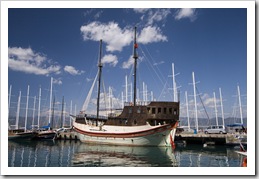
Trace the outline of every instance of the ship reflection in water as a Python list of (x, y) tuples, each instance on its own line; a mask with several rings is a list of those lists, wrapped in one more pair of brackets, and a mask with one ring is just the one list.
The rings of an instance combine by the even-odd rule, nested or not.
[(120, 146), (98, 145), (94, 145), (84, 144), (78, 141), (50, 141), (26, 141), (20, 142), (8, 141), (8, 166), (11, 167), (113, 167), (117, 166), (124, 167), (240, 167), (242, 162), (240, 156), (235, 152), (237, 149), (233, 147), (229, 148), (222, 146), (207, 147), (205, 148), (199, 145), (178, 146), (174, 151), (169, 147), (138, 147)]
[(89, 167), (87, 166), (106, 167), (120, 166), (127, 167), (151, 167), (162, 166), (166, 167), (173, 166), (177, 166), (177, 162), (171, 148), (169, 147), (141, 147), (119, 146), (95, 145), (91, 145), (81, 144), (79, 147), (72, 160), (72, 166), (78, 166)]

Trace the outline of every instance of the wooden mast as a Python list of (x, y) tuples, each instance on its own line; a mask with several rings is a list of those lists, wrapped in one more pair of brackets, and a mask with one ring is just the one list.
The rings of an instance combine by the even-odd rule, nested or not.
[[(102, 56), (102, 40), (100, 40), (100, 47), (99, 60), (98, 67), (99, 67), (98, 82), (98, 89), (97, 104), (97, 119), (99, 118), (99, 111), (100, 95), (100, 90), (101, 82), (102, 66), (101, 60)], [(97, 120), (96, 121), (96, 126), (97, 124)]]
[(136, 106), (136, 79), (137, 73), (136, 75), (137, 71), (136, 73), (137, 69), (136, 71), (137, 66), (137, 62), (138, 56), (136, 50), (138, 47), (138, 45), (136, 41), (136, 28), (135, 26), (134, 37), (134, 52), (133, 56), (134, 60), (134, 94), (133, 105)]

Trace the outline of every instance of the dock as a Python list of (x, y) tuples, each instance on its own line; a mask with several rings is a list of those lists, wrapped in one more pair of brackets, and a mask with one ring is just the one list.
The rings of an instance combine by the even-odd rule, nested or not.
[(78, 136), (77, 135), (74, 131), (69, 131), (71, 132), (61, 132), (57, 133), (56, 140), (79, 140)]
[(209, 134), (199, 133), (195, 134), (191, 133), (180, 133), (175, 135), (175, 142), (178, 143), (176, 142), (182, 143), (180, 142), (187, 144), (196, 144), (219, 145), (238, 145), (240, 144), (240, 140), (243, 145), (246, 145), (247, 140), (246, 142), (247, 137), (246, 134), (238, 134), (240, 133), (234, 134), (236, 133), (230, 134)]

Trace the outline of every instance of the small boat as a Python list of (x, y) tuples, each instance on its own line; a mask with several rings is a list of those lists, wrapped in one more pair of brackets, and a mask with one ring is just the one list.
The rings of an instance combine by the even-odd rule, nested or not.
[(133, 56), (134, 60), (134, 96), (133, 103), (125, 103), (122, 113), (118, 115), (109, 115), (108, 117), (104, 118), (99, 115), (100, 88), (102, 67), (101, 58), (102, 40), (100, 40), (100, 49), (98, 78), (98, 86), (97, 109), (97, 115), (93, 117), (83, 112), (76, 116), (70, 115), (73, 119), (73, 128), (81, 142), (88, 143), (92, 143), (116, 145), (139, 146), (170, 146), (175, 147), (174, 138), (179, 119), (179, 102), (153, 101), (147, 104), (136, 102), (136, 71), (138, 55), (136, 51), (138, 47), (136, 40), (136, 28), (135, 26), (134, 48), (134, 52)]
[[(9, 124), (8, 136), (8, 140), (21, 140), (21, 139), (25, 140), (29, 140), (33, 138), (37, 135), (37, 132), (33, 131), (27, 130), (26, 125), (27, 127), (27, 117), (28, 103), (29, 91), (29, 87), (28, 85), (27, 96), (26, 114), (25, 121), (25, 127), (23, 128), (19, 128), (19, 121), (20, 115), (19, 117), (20, 112), (20, 108), (21, 94), (21, 90), (19, 93), (18, 101), (17, 105), (16, 122), (14, 126), (15, 126), (15, 129), (11, 129), (10, 125)], [(9, 96), (11, 96), (10, 94)]]
[[(54, 140), (57, 134), (58, 133), (54, 130), (52, 130), (53, 123), (54, 117), (54, 112), (55, 96), (52, 102), (52, 87), (53, 79), (51, 76), (50, 91), (50, 105), (49, 109), (50, 109), (49, 117), (49, 121), (48, 125), (41, 127), (42, 128), (38, 130), (38, 132), (37, 136), (34, 137), (34, 140)], [(51, 106), (52, 103), (52, 108)], [(52, 121), (52, 126), (51, 124)]]
[(34, 139), (41, 140), (45, 140), (50, 139), (54, 140), (56, 136), (57, 132), (56, 134), (56, 131), (50, 130), (45, 130), (47, 131), (42, 131), (38, 132), (38, 133), (35, 137)]
[(37, 134), (37, 132), (29, 131), (24, 132), (24, 130), (9, 130), (8, 133), (8, 140), (19, 140), (23, 139), (24, 140), (30, 140), (36, 136)]
[(32, 139), (37, 140), (42, 140), (53, 139), (51, 140), (55, 139), (57, 132), (55, 130), (51, 130), (50, 127), (50, 123), (49, 125), (41, 127), (42, 130), (38, 130), (37, 135)]

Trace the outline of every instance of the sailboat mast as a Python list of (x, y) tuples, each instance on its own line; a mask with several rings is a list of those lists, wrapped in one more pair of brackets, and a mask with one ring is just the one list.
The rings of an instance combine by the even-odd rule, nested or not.
[(100, 40), (100, 48), (99, 61), (98, 65), (99, 69), (98, 84), (98, 89), (97, 104), (97, 120), (99, 116), (99, 110), (100, 96), (100, 91), (101, 81), (102, 67), (101, 59), (102, 57), (102, 40)]
[(237, 86), (238, 94), (239, 104), (240, 114), (241, 124), (243, 124), (243, 120), (242, 109), (241, 98), (239, 85)]
[(39, 89), (39, 98), (38, 111), (38, 128), (39, 130), (39, 126), (40, 124), (39, 125), (40, 116), (40, 112), (41, 98), (41, 86)]
[[(72, 101), (71, 99), (70, 108), (70, 116), (72, 113)], [(71, 126), (71, 118), (70, 120), (70, 128)]]
[(134, 52), (133, 56), (134, 60), (134, 96), (133, 105), (136, 106), (136, 79), (137, 73), (136, 75), (137, 71), (136, 73), (137, 69), (136, 71), (137, 66), (137, 62), (138, 56), (136, 50), (138, 47), (138, 45), (136, 41), (136, 28), (135, 26), (134, 37)]
[(172, 63), (172, 71), (173, 83), (173, 87), (174, 97), (173, 101), (176, 102), (178, 101), (177, 96), (177, 90), (175, 78), (174, 67), (174, 63)]
[(128, 85), (127, 74), (125, 77), (125, 101), (127, 104), (128, 100)]
[(10, 85), (9, 92), (8, 106), (8, 120), (9, 118), (10, 105), (11, 97), (12, 85)]
[(32, 125), (34, 129), (35, 114), (36, 98), (36, 96), (34, 96), (34, 100), (33, 109), (32, 121)]
[(60, 128), (64, 127), (63, 126), (63, 118), (64, 104), (64, 95), (62, 98), (62, 105), (61, 118), (61, 124)]
[(50, 98), (49, 111), (49, 121), (48, 126), (49, 124), (49, 129), (50, 131), (50, 127), (51, 115), (51, 109), (52, 95), (52, 85), (53, 79), (51, 76), (51, 80), (50, 93)]
[(216, 124), (218, 127), (218, 122), (217, 109), (216, 99), (215, 92), (213, 92), (214, 98), (214, 106), (215, 112)]
[(194, 72), (192, 72), (193, 84), (194, 98), (195, 112), (196, 125), (196, 129), (198, 133), (198, 116), (197, 109), (196, 94), (196, 87), (195, 76)]
[(51, 125), (50, 126), (52, 127), (49, 127), (49, 130), (52, 130), (54, 127), (54, 114), (55, 100), (55, 95), (54, 97), (52, 107), (52, 116)]
[(25, 125), (24, 132), (28, 131), (27, 130), (27, 122), (28, 112), (28, 108), (29, 96), (29, 92), (30, 86), (28, 85), (27, 91), (27, 95), (26, 106), (25, 119)]
[(222, 120), (222, 125), (225, 126), (224, 117), (223, 105), (222, 98), (221, 88), (219, 88), (220, 98), (221, 106)]
[(16, 120), (16, 126), (15, 124), (17, 130), (19, 127), (19, 119), (20, 107), (21, 95), (21, 91), (19, 91), (19, 94), (17, 106)]
[(190, 131), (190, 126), (189, 113), (188, 102), (188, 98), (187, 91), (185, 91), (186, 103), (186, 108), (187, 112), (186, 110), (187, 114), (188, 128)]

